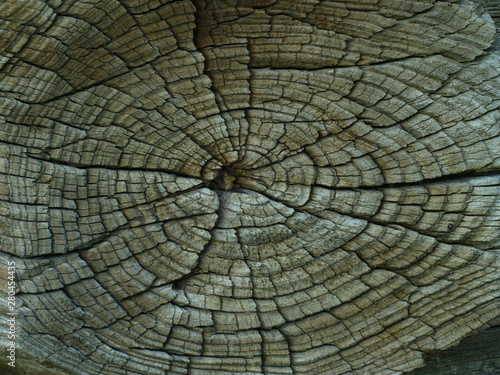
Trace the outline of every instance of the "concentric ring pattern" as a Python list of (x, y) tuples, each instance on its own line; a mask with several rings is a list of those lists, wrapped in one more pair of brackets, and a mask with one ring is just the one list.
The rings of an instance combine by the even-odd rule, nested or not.
[(46, 0), (4, 0), (0, 5), (0, 119), (0, 242), (2, 263), (17, 262), (18, 366), (34, 374), (309, 374), (400, 374), (422, 365), (422, 356), (456, 344), (460, 339), (487, 327), (500, 313), (499, 207), (500, 203), (500, 62), (494, 22), (483, 8), (471, 1), (346, 0), (342, 1), (242, 0)]

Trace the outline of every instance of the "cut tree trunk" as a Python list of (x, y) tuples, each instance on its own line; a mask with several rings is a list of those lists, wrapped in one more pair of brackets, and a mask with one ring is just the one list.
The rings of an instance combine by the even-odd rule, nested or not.
[[(15, 334), (15, 369), (4, 353), (0, 358), (0, 371), (15, 374), (96, 374), (201, 375), (214, 374), (377, 375), (402, 374), (423, 366), (426, 358), (492, 326), (500, 317), (500, 52), (494, 20), (498, 18), (495, 2), (409, 0), (118, 0), (3, 0), (0, 4), (0, 256), (1, 291), (0, 344), (10, 346), (9, 332)], [(15, 283), (16, 296), (10, 295), (7, 282)], [(481, 350), (481, 340), (469, 350)]]

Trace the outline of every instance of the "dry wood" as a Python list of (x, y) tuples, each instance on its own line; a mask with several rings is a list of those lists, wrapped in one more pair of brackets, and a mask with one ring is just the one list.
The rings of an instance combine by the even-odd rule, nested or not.
[[(187, 374), (191, 375), (254, 374), (402, 374), (424, 365), (424, 356), (449, 347), (491, 325), (500, 315), (500, 51), (495, 24), (486, 9), (498, 20), (498, 5), (486, 0), (487, 9), (472, 1), (394, 0), (295, 1), (291, 0), (3, 0), (0, 7), (0, 275), (6, 279), (8, 261), (16, 262), (17, 374)], [(0, 343), (7, 344), (8, 321), (0, 316)], [(1, 287), (2, 308), (7, 311), (7, 288)], [(1, 356), (0, 369), (12, 370)]]

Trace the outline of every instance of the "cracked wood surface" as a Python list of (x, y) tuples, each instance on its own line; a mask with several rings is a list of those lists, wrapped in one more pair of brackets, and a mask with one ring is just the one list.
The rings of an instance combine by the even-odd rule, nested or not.
[[(471, 1), (395, 0), (296, 1), (288, 0), (46, 0), (6, 0), (0, 3), (0, 266), (2, 278), (8, 261), (16, 261), (18, 329), (17, 369), (28, 374), (311, 374), (401, 374), (422, 366), (424, 356), (446, 348), (490, 326), (500, 315), (500, 125), (500, 65), (495, 23), (483, 7)], [(495, 20), (499, 18), (495, 2), (487, 1)], [(9, 328), (5, 317), (1, 316), (1, 333)], [(2, 308), (6, 308), (6, 288), (2, 288)]]

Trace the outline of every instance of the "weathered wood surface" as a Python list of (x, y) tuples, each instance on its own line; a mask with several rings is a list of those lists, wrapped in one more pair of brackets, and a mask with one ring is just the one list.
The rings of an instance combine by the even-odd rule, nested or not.
[[(500, 145), (500, 63), (495, 24), (483, 7), (471, 1), (347, 0), (343, 1), (227, 0), (214, 1), (76, 0), (5, 0), (0, 3), (0, 271), (4, 279), (7, 261), (16, 261), (18, 329), (17, 371), (32, 374), (402, 374), (423, 365), (423, 358), (484, 329), (500, 315)], [(2, 314), (0, 342), (5, 345), (7, 324)]]
[(465, 339), (458, 345), (447, 350), (438, 353), (433, 356), (429, 357), (424, 368), (420, 368), (407, 374), (411, 375), (496, 375), (500, 374), (500, 325), (486, 330), (477, 335)]

